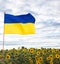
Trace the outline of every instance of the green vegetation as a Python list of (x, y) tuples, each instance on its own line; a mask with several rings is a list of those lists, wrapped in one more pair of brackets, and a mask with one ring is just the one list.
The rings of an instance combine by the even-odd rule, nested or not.
[(3, 50), (0, 50), (0, 64), (60, 64), (60, 49), (56, 49), (52, 48), (54, 49), (48, 48), (47, 49), (45, 48), (38, 49), (34, 48), (30, 48), (28, 49), (23, 47), (21, 48), (15, 49), (15, 48), (8, 50), (4, 50), (4, 53)]

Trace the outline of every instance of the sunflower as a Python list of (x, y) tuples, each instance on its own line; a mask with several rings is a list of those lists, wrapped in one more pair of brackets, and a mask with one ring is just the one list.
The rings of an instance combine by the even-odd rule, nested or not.
[(37, 50), (36, 55), (40, 55), (40, 51), (38, 51)]
[(57, 55), (56, 53), (55, 58), (60, 58), (60, 55), (58, 53)]
[(33, 60), (30, 60), (30, 64), (33, 64)]
[(50, 61), (50, 64), (53, 64), (53, 61)]
[(52, 53), (54, 53), (56, 51), (53, 47), (53, 49), (51, 49)]
[(50, 57), (47, 57), (46, 60), (50, 60)]
[(23, 52), (27, 52), (27, 49), (25, 48), (22, 49)]
[(30, 64), (33, 64), (33, 61), (31, 57), (29, 57)]
[(40, 61), (36, 61), (36, 64), (40, 64)]
[(29, 57), (29, 60), (31, 60), (31, 57)]
[(35, 60), (39, 60), (39, 57), (37, 56), (35, 56)]
[(6, 59), (10, 59), (10, 55), (6, 55)]
[(29, 52), (33, 54), (34, 52), (34, 48), (30, 48), (29, 51)]
[(43, 58), (42, 57), (38, 58), (41, 60), (39, 61), (43, 61)]
[(58, 49), (58, 52), (60, 52), (60, 49)]
[(53, 59), (53, 55), (51, 55), (48, 57), (52, 60)]
[(54, 50), (58, 53), (59, 51), (59, 49)]

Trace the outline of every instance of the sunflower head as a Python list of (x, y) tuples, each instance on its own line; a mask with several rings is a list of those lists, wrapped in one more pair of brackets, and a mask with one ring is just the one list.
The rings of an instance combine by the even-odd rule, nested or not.
[(39, 59), (37, 62), (36, 60), (36, 64), (40, 64), (40, 63)]
[(53, 55), (50, 55), (49, 58), (52, 59), (53, 59)]
[(29, 57), (29, 61), (30, 60), (33, 58)]
[(31, 57), (29, 57), (30, 64), (33, 64), (33, 61)]
[(40, 51), (38, 51), (37, 50), (36, 55), (40, 55)]
[(53, 48), (52, 50), (51, 48), (52, 53), (56, 52), (57, 51)]
[(50, 60), (50, 57), (47, 57), (46, 60)]
[(25, 48), (22, 49), (23, 52), (27, 52), (27, 49)]
[(50, 61), (50, 64), (53, 64), (53, 61)]
[(34, 48), (30, 48), (29, 51), (29, 52), (33, 54), (34, 52)]
[(38, 60), (38, 56), (36, 54), (35, 59), (36, 60)]
[(60, 55), (58, 53), (57, 55), (56, 53), (55, 58), (60, 58)]
[(43, 61), (43, 58), (42, 57), (38, 58), (41, 60), (39, 61)]
[(6, 55), (6, 59), (10, 59), (10, 55)]

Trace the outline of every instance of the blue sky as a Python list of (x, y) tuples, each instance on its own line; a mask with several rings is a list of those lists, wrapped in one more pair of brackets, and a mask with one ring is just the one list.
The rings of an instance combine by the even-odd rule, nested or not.
[(38, 1), (34, 0), (27, 0), (29, 1), (23, 0), (0, 0), (0, 47), (2, 48), (3, 35), (3, 31), (4, 19), (4, 12), (7, 13), (15, 15), (24, 14), (30, 13), (34, 16), (36, 20), (35, 24), (36, 30), (36, 34), (32, 35), (26, 35), (28, 36), (24, 35), (26, 36), (22, 35), (5, 35), (4, 39), (5, 37), (5, 48), (10, 48), (15, 47), (15, 48), (23, 46), (30, 48), (28, 47), (36, 47), (37, 48), (44, 47), (48, 48), (49, 47), (54, 48), (52, 47), (59, 48), (60, 46), (60, 0), (36, 0)]

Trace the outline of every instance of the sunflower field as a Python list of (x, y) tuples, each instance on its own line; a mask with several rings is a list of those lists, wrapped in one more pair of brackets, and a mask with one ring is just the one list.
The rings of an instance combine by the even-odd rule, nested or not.
[(52, 48), (54, 49), (50, 48), (39, 48), (41, 49), (33, 48), (28, 48), (28, 49), (24, 47), (16, 49), (14, 48), (9, 50), (7, 49), (3, 51), (4, 50), (0, 50), (0, 64), (60, 64), (60, 49), (56, 49)]

